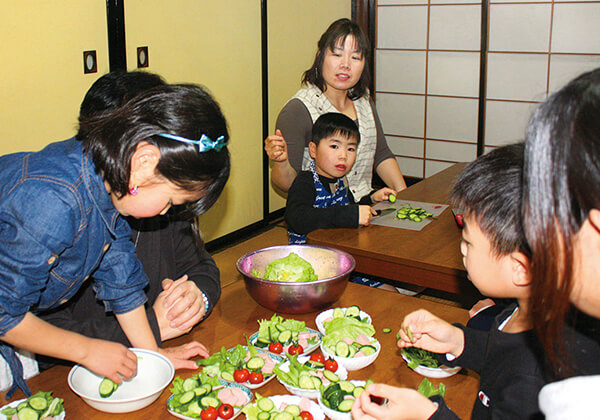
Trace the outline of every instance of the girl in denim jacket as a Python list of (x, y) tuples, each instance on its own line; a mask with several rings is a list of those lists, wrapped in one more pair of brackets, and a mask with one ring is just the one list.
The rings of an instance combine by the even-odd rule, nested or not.
[(144, 307), (147, 279), (136, 256), (128, 224), (120, 215), (141, 218), (164, 214), (174, 205), (186, 205), (191, 215), (200, 215), (212, 206), (222, 191), (229, 175), (230, 161), (227, 148), (228, 134), (226, 121), (218, 105), (206, 91), (195, 85), (169, 85), (155, 88), (130, 101), (122, 107), (95, 117), (81, 120), (78, 138), (50, 144), (39, 152), (13, 154), (0, 157), (0, 352), (11, 368), (13, 384), (7, 398), (20, 386), (27, 395), (29, 391), (22, 377), (22, 368), (12, 346), (79, 363), (99, 375), (107, 377), (118, 383), (135, 375), (137, 366), (136, 355), (121, 344), (90, 338), (55, 327), (41, 320), (34, 314), (57, 307), (75, 294), (84, 281), (93, 276), (97, 298), (103, 301), (107, 311), (113, 311), (132, 346), (162, 352), (173, 362), (176, 368), (197, 368), (191, 357), (208, 355), (206, 348), (197, 341), (169, 349), (159, 349), (149, 326)]

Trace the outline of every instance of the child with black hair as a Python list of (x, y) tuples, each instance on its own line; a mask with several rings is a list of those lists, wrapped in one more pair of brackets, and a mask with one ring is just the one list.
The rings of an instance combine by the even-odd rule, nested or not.
[[(451, 204), (464, 210), (464, 223), (461, 251), (469, 278), (482, 294), (496, 298), (514, 298), (517, 303), (510, 304), (496, 319), (489, 332), (458, 325), (452, 325), (425, 310), (416, 311), (404, 317), (397, 345), (401, 348), (414, 346), (440, 354), (440, 362), (447, 365), (463, 366), (480, 373), (480, 387), (472, 413), (472, 419), (504, 418), (519, 419), (533, 419), (541, 417), (537, 396), (543, 385), (550, 379), (541, 345), (532, 327), (530, 316), (530, 284), (529, 265), (530, 253), (521, 222), (520, 204), (524, 147), (521, 143), (496, 149), (470, 163), (455, 182), (450, 198)], [(357, 419), (407, 419), (411, 418), (436, 419), (457, 418), (439, 395), (428, 399), (414, 391), (375, 383), (354, 403), (353, 416)], [(600, 354), (600, 349), (595, 342), (569, 330), (565, 337), (572, 345), (576, 368), (593, 365)], [(369, 401), (369, 394), (389, 399), (387, 407), (377, 406)]]
[(318, 118), (312, 128), (312, 139), (309, 145), (309, 154), (312, 159), (309, 171), (303, 171), (295, 179), (288, 193), (285, 215), (285, 219), (289, 227), (289, 244), (306, 244), (306, 234), (319, 228), (355, 227), (368, 225), (376, 212), (370, 207), (373, 203), (386, 200), (394, 191), (389, 188), (383, 188), (365, 196), (357, 204), (352, 194), (346, 187), (345, 177), (351, 170), (355, 162), (357, 149), (360, 139), (358, 128), (353, 120), (341, 113), (325, 113)]
[(79, 363), (100, 376), (105, 376), (118, 383), (133, 376), (137, 368), (137, 356), (121, 344), (91, 338), (55, 327), (43, 321), (34, 314), (52, 309), (69, 300), (92, 274), (97, 298), (104, 301), (106, 310), (114, 312), (131, 345), (164, 353), (179, 368), (196, 368), (191, 357), (208, 355), (207, 348), (196, 342), (168, 349), (159, 349), (149, 326), (144, 307), (147, 279), (136, 256), (130, 229), (122, 216), (141, 218), (165, 214), (172, 206), (185, 205), (192, 214), (199, 215), (208, 209), (218, 198), (229, 176), (230, 160), (227, 148), (228, 135), (226, 121), (217, 103), (202, 87), (191, 85), (156, 86), (117, 109), (80, 121), (80, 138), (50, 144), (39, 152), (13, 154), (0, 157), (0, 334), (0, 352), (9, 364), (14, 381), (8, 399), (19, 386), (27, 395), (30, 391), (21, 376), (21, 367), (12, 346)]

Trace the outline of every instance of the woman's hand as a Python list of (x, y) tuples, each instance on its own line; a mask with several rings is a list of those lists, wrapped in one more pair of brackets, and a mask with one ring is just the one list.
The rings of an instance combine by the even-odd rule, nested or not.
[(359, 225), (362, 226), (368, 226), (374, 215), (377, 214), (375, 210), (370, 207), (372, 206), (364, 205), (359, 205)]
[[(387, 420), (409, 420), (416, 419), (421, 420), (429, 418), (437, 409), (436, 405), (430, 400), (413, 389), (395, 387), (383, 384), (371, 384), (360, 395), (355, 401), (352, 408), (352, 415), (353, 419), (362, 420), (372, 420), (376, 419)], [(371, 395), (378, 397), (387, 399), (387, 405), (380, 405), (371, 401)]]
[(162, 281), (163, 290), (157, 298), (153, 306), (159, 327), (162, 341), (174, 338), (190, 331), (192, 327), (202, 320), (206, 313), (201, 293), (196, 284), (188, 279), (186, 274), (179, 279), (175, 281), (168, 279)]
[(192, 358), (198, 356), (205, 358), (209, 356), (208, 349), (200, 343), (195, 340), (184, 345), (159, 349), (159, 352), (169, 359), (173, 364), (176, 370), (179, 369), (197, 369), (199, 365), (193, 360), (189, 360)]
[(137, 372), (137, 356), (131, 351), (121, 344), (104, 340), (94, 339), (88, 339), (87, 343), (85, 355), (81, 360), (76, 361), (98, 375), (103, 377), (107, 377), (117, 384), (121, 384), (123, 380), (128, 380), (135, 376)]
[(370, 196), (371, 200), (375, 203), (388, 200), (390, 195), (396, 195), (396, 191), (390, 188), (386, 187), (376, 191)]
[(425, 310), (421, 309), (411, 313), (404, 318), (399, 334), (400, 338), (396, 345), (401, 348), (414, 346), (420, 348), (440, 354), (449, 353), (457, 357), (461, 355), (464, 349), (464, 334), (462, 330), (435, 316)]
[(267, 154), (269, 159), (275, 162), (286, 162), (288, 159), (287, 145), (281, 132), (278, 128), (273, 135), (269, 135), (265, 140), (265, 150)]

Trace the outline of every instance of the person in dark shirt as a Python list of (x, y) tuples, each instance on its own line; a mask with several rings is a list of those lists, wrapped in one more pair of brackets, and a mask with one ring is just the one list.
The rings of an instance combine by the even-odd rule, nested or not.
[(365, 196), (357, 204), (352, 194), (347, 188), (345, 177), (353, 168), (359, 147), (360, 135), (356, 124), (347, 116), (337, 113), (325, 113), (316, 120), (312, 130), (312, 140), (309, 144), (309, 153), (312, 159), (309, 171), (303, 171), (295, 179), (289, 191), (285, 213), (285, 219), (289, 227), (290, 244), (302, 244), (306, 242), (306, 234), (320, 228), (367, 226), (376, 212), (370, 207), (373, 203), (386, 200), (394, 191), (389, 188), (383, 188)]
[[(165, 215), (146, 219), (128, 218), (137, 255), (150, 282), (146, 290), (147, 300), (146, 310), (151, 329), (159, 346), (162, 342), (179, 336), (190, 331), (192, 327), (208, 316), (219, 299), (221, 291), (219, 269), (206, 250), (201, 236), (193, 222), (183, 217), (183, 209), (174, 208)], [(129, 347), (130, 344), (113, 314), (105, 311), (101, 302), (97, 301), (92, 286), (93, 281), (88, 281), (68, 303), (42, 316), (44, 320), (58, 327), (74, 331), (93, 338), (101, 338), (121, 343)], [(144, 91), (167, 83), (158, 75), (143, 71), (125, 72), (107, 73), (98, 79), (87, 92), (80, 108), (80, 121), (117, 108)], [(41, 370), (63, 361), (37, 355)]]

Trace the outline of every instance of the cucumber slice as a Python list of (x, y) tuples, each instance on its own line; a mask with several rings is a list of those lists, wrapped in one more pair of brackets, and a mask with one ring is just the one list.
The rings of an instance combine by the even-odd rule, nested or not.
[(312, 376), (312, 379), (311, 379), (313, 383), (313, 389), (320, 389), (322, 382), (320, 378), (315, 376)]
[(188, 406), (187, 411), (188, 413), (194, 416), (200, 416), (202, 409), (198, 403), (198, 401), (194, 401)]
[(195, 393), (192, 391), (187, 391), (179, 396), (179, 401), (181, 404), (185, 404), (189, 402), (195, 397)]
[(346, 311), (345, 315), (348, 317), (356, 317), (360, 316), (360, 308), (356, 305), (354, 305), (347, 308)]
[(269, 412), (263, 411), (257, 414), (257, 420), (270, 420), (271, 415), (270, 414)]
[(345, 316), (344, 311), (340, 308), (334, 308), (332, 317), (335, 318), (340, 318)]
[(353, 346), (349, 346), (349, 353), (347, 357), (354, 357), (358, 350), (356, 347), (357, 346), (351, 345)]
[(200, 398), (200, 403), (202, 407), (206, 408), (210, 406), (217, 408), (220, 404), (220, 401), (216, 398), (208, 396)]
[(199, 382), (196, 379), (192, 378), (188, 378), (186, 379), (185, 379), (182, 386), (183, 386), (184, 391), (190, 391), (200, 386)]
[(223, 379), (230, 382), (235, 382), (234, 378), (232, 373), (226, 371), (222, 371), (220, 375), (222, 379)]
[(354, 398), (347, 398), (349, 399), (345, 399), (338, 405), (337, 410), (343, 412), (350, 412), (352, 408), (352, 406), (354, 402)]
[(341, 357), (348, 357), (350, 351), (347, 343), (343, 341), (338, 341), (340, 342), (336, 343), (335, 350), (335, 354)]
[(280, 333), (278, 337), (278, 341), (283, 344), (285, 344), (290, 341), (292, 336), (292, 332), (288, 330), (285, 330)]
[(45, 410), (48, 406), (48, 401), (43, 397), (34, 397), (36, 396), (29, 398), (28, 402), (31, 408), (32, 408), (37, 411), (41, 411)]
[(338, 382), (339, 385), (341, 390), (348, 394), (352, 394), (355, 388), (355, 385), (348, 381), (344, 380)]
[(276, 414), (274, 418), (273, 416), (273, 420), (294, 420), (294, 416), (288, 412), (283, 412)]
[(109, 378), (105, 378), (100, 382), (99, 389), (99, 393), (102, 398), (107, 398), (111, 396), (117, 388), (119, 386)]
[(294, 416), (299, 416), (301, 411), (300, 407), (299, 406), (294, 404), (289, 404), (291, 405), (286, 406), (284, 410), (284, 412), (287, 412), (293, 415)]
[(324, 401), (325, 400), (329, 400), (330, 396), (334, 393), (337, 392), (341, 392), (341, 388), (340, 388), (339, 384), (335, 383), (326, 388), (322, 393)]
[(248, 368), (249, 369), (254, 370), (258, 370), (262, 368), (265, 364), (265, 360), (263, 358), (256, 356), (254, 356), (249, 359), (246, 364)]
[(375, 347), (371, 345), (365, 345), (361, 347), (359, 351), (363, 352), (363, 354), (367, 355), (371, 355), (375, 353), (377, 351), (376, 347)]
[(260, 410), (265, 412), (269, 412), (273, 410), (275, 406), (273, 402), (270, 398), (263, 398), (259, 400), (258, 399), (257, 406)]
[(39, 414), (33, 409), (29, 407), (25, 407), (23, 408), (17, 412), (17, 418), (20, 420), (38, 420), (39, 418)]
[(205, 387), (201, 386), (196, 388), (192, 391), (194, 392), (196, 396), (202, 396), (206, 394), (209, 392)]
[(382, 332), (386, 334), (391, 332), (392, 331), (391, 328), (386, 327), (382, 329)]
[(353, 391), (352, 394), (354, 397), (354, 398), (358, 398), (360, 395), (364, 390), (365, 389), (361, 386), (356, 386)]
[(298, 382), (299, 388), (306, 389), (315, 389), (314, 386), (313, 379), (312, 381), (313, 376), (310, 375), (306, 376), (306, 375), (300, 377)]
[(261, 348), (267, 348), (269, 345), (270, 343), (271, 342), (265, 339), (258, 338), (254, 343), (254, 346)]
[(306, 366), (317, 369), (321, 369), (324, 368), (324, 363), (323, 363), (316, 361), (308, 360), (305, 364)]
[[(324, 377), (328, 380), (333, 383), (336, 383), (340, 381), (340, 379), (337, 374), (334, 373), (328, 370), (324, 370), (323, 373)], [(328, 389), (331, 388), (330, 386)]]

